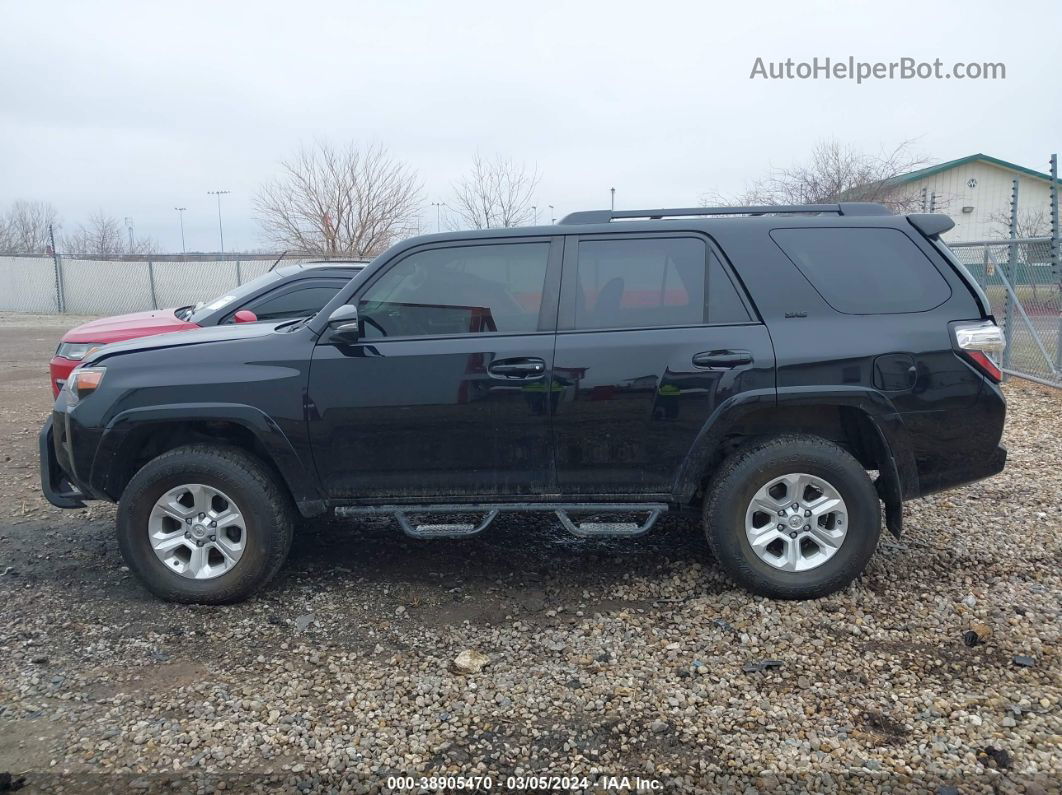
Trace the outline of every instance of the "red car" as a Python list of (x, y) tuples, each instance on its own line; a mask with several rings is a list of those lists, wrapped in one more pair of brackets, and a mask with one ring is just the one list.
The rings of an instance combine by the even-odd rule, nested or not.
[(305, 263), (280, 267), (242, 285), (208, 303), (114, 316), (95, 320), (73, 328), (64, 335), (50, 363), (50, 377), (53, 394), (56, 398), (70, 373), (90, 351), (107, 344), (140, 337), (230, 323), (279, 320), (316, 314), (340, 289), (362, 270), (364, 263), (331, 261)]

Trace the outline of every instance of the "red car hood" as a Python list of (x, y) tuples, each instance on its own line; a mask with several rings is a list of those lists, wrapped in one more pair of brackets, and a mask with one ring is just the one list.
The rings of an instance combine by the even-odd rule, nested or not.
[(200, 328), (197, 324), (181, 320), (175, 316), (175, 309), (165, 309), (153, 311), (134, 313), (103, 318), (89, 322), (71, 329), (63, 336), (62, 341), (75, 343), (82, 342), (110, 343), (170, 332)]

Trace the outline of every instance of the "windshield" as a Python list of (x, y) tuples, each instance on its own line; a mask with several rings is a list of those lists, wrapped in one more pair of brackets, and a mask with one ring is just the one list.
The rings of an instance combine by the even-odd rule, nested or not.
[(194, 306), (178, 311), (178, 317), (183, 315), (182, 319), (196, 323), (200, 323), (215, 312), (225, 308), (236, 309), (246, 298), (259, 292), (264, 287), (282, 279), (282, 274), (277, 271), (271, 271), (229, 290), (206, 303), (200, 302)]

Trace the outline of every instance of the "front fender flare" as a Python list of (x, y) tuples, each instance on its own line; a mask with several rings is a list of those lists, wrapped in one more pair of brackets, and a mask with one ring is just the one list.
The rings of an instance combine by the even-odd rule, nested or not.
[(224, 403), (183, 403), (129, 409), (119, 413), (109, 421), (102, 435), (91, 469), (92, 486), (116, 500), (121, 487), (113, 479), (123, 456), (132, 455), (126, 447), (132, 431), (153, 424), (223, 421), (240, 425), (252, 433), (282, 477), (301, 513), (308, 518), (326, 511), (326, 504), (317, 485), (312, 464), (303, 460), (288, 437), (274, 420), (258, 408), (244, 404)]

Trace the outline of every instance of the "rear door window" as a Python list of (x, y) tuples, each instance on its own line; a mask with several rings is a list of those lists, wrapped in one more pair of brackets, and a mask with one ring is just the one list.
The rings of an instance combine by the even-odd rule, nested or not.
[(747, 322), (750, 317), (722, 265), (702, 238), (668, 237), (616, 239), (581, 239), (578, 243), (575, 294), (574, 321), (575, 329), (621, 329), (700, 325), (708, 323)]
[(909, 237), (896, 229), (820, 227), (792, 229), (774, 229), (770, 236), (830, 306), (840, 312), (850, 314), (889, 314), (927, 311), (945, 302), (952, 295), (948, 283), (928, 258)]

